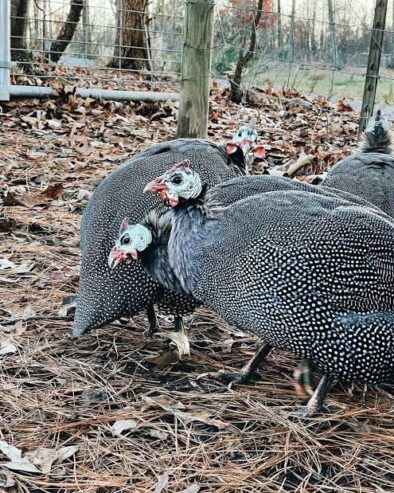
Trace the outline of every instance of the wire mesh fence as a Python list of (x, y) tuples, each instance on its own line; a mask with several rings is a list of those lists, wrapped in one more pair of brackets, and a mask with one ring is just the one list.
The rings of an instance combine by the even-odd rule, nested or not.
[[(56, 80), (83, 88), (90, 87), (119, 90), (166, 90), (178, 92), (181, 79), (185, 0), (154, 0), (149, 3), (144, 0), (11, 0), (11, 84), (17, 84), (45, 86)], [(212, 66), (210, 76), (225, 86), (238, 85), (250, 90), (294, 89), (305, 94), (342, 97), (361, 99), (365, 77), (375, 1), (347, 0), (217, 0), (212, 51)], [(390, 4), (388, 11), (381, 61), (377, 99), (380, 104), (394, 104), (394, 5)], [(242, 73), (240, 78), (236, 73), (240, 64)]]
[[(215, 28), (215, 41), (213, 71), (215, 77), (227, 76), (230, 80), (235, 74), (234, 67), (239, 59), (240, 50), (246, 53), (251, 49), (250, 41), (253, 24), (256, 24), (256, 39), (251, 51), (250, 61), (245, 67), (242, 79), (244, 87), (248, 89), (255, 87), (264, 89), (271, 88), (296, 89), (305, 94), (357, 98), (362, 98), (365, 77), (371, 37), (375, 2), (317, 0), (310, 2), (290, 1), (245, 1), (232, 0), (218, 5), (218, 13)], [(377, 98), (379, 103), (394, 103), (394, 24), (393, 3), (388, 8), (384, 43), (382, 47), (381, 65)], [(258, 3), (261, 7), (257, 25)]]
[(15, 83), (47, 84), (49, 79), (61, 79), (68, 82), (74, 81), (79, 87), (90, 87), (94, 86), (122, 90), (130, 90), (154, 86), (158, 82), (172, 86), (179, 82), (181, 58), (183, 11), (181, 2), (174, 0), (167, 1), (165, 10), (158, 3), (146, 6), (145, 1), (113, 0), (35, 0), (27, 3), (27, 8), (21, 15), (18, 9), (22, 0), (11, 1), (11, 38), (12, 70)]

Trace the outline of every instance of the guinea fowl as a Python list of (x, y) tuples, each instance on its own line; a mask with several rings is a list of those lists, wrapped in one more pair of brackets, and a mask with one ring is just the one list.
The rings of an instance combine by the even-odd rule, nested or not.
[[(367, 208), (374, 209), (376, 213), (387, 217), (382, 211), (366, 201), (343, 191), (324, 189), (295, 180), (291, 180), (287, 178), (268, 175), (262, 176), (247, 176), (237, 177), (219, 184), (208, 190), (206, 198), (217, 205), (226, 206), (244, 198), (263, 193), (278, 191), (298, 190), (330, 197), (339, 197)], [(140, 225), (129, 225), (129, 218), (125, 218), (115, 245), (109, 257), (109, 264), (112, 268), (130, 256), (134, 249), (139, 250), (139, 245), (145, 245), (147, 240), (143, 235), (147, 235), (151, 244), (147, 255), (142, 254), (141, 261), (144, 268), (149, 272), (149, 267), (155, 263), (151, 260), (155, 257), (165, 266), (168, 261), (166, 246), (170, 231), (170, 224), (163, 219), (156, 221), (154, 213), (149, 215)], [(227, 383), (235, 381), (239, 383), (247, 383), (255, 374), (264, 352), (263, 347), (239, 372), (227, 372), (222, 370), (208, 374)], [(305, 361), (294, 372), (296, 390), (299, 395), (305, 394), (314, 394), (311, 385), (312, 369), (310, 363)], [(130, 237), (134, 237), (134, 242), (130, 244)], [(139, 236), (139, 243), (135, 243)], [(156, 276), (151, 273), (151, 278)]]
[(390, 152), (391, 140), (389, 123), (378, 110), (376, 117), (370, 119), (359, 152), (337, 163), (327, 174), (321, 186), (325, 188), (333, 188), (342, 190), (361, 197), (369, 201), (394, 218), (394, 157)]
[(148, 277), (138, 264), (124, 264), (114, 271), (109, 268), (107, 262), (108, 255), (118, 234), (121, 222), (126, 215), (130, 215), (132, 222), (139, 222), (152, 207), (162, 207), (158, 197), (143, 195), (143, 189), (147, 181), (165, 171), (174, 160), (192, 158), (206, 183), (213, 185), (245, 172), (245, 153), (259, 151), (260, 147), (255, 144), (256, 134), (250, 131), (249, 148), (247, 142), (248, 135), (243, 132), (240, 138), (236, 132), (231, 143), (231, 156), (223, 147), (198, 139), (179, 139), (152, 146), (126, 162), (101, 182), (90, 199), (84, 212), (81, 223), (81, 251), (82, 255), (80, 283), (72, 335), (77, 338), (89, 330), (100, 327), (122, 317), (131, 317), (146, 308), (148, 316), (150, 331), (154, 332), (157, 327), (157, 321), (154, 304), (158, 304), (160, 310), (175, 315), (176, 330), (181, 327), (181, 316), (193, 310), (196, 304), (189, 296), (174, 293), (162, 287), (152, 279)]
[[(145, 266), (164, 286), (192, 296), (215, 311), (227, 322), (263, 337), (265, 344), (260, 352), (261, 360), (274, 348), (290, 351), (313, 362), (324, 374), (305, 411), (309, 416), (321, 407), (334, 376), (346, 381), (381, 382), (394, 375), (394, 224), (386, 215), (339, 198), (299, 191), (268, 192), (241, 200), (227, 207), (221, 207), (203, 196), (204, 188), (197, 172), (182, 164), (149, 184), (146, 188), (157, 192), (175, 208), (169, 212), (150, 220), (151, 228), (160, 225), (158, 236), (152, 235), (151, 241), (140, 242), (135, 249), (135, 234), (130, 234), (128, 252), (144, 261)], [(166, 263), (149, 254), (150, 244), (157, 243), (163, 224), (171, 222)]]

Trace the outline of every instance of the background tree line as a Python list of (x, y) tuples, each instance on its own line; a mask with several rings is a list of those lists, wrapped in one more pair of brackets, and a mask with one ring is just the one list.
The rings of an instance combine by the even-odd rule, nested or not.
[[(11, 0), (12, 18), (12, 55), (14, 60), (32, 60), (32, 52), (38, 52), (53, 62), (58, 62), (64, 52), (90, 59), (98, 59), (107, 66), (138, 71), (144, 70), (156, 72), (179, 74), (181, 66), (182, 33), (184, 0), (104, 0), (99, 4), (90, 0)], [(254, 68), (257, 72), (271, 62), (292, 62), (302, 64), (314, 64), (339, 70), (346, 66), (365, 66), (370, 37), (370, 28), (374, 4), (372, 0), (366, 5), (363, 1), (333, 0), (229, 0), (218, 4), (214, 43), (213, 73), (217, 76), (228, 77), (231, 81), (235, 101), (242, 96), (235, 94), (246, 70)], [(383, 49), (385, 56), (383, 66), (394, 67), (394, 33), (386, 33)], [(390, 8), (386, 30), (394, 25), (394, 4)]]

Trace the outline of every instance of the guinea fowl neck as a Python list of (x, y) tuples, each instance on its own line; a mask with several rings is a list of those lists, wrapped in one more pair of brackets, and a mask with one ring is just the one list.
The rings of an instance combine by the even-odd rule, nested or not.
[(152, 236), (152, 242), (147, 249), (140, 253), (140, 257), (141, 263), (144, 269), (152, 278), (156, 280), (165, 287), (173, 291), (180, 293), (185, 293), (171, 266), (168, 253), (168, 243), (171, 231), (171, 211), (161, 215), (155, 212), (149, 215), (144, 224), (151, 230)]
[(194, 260), (194, 256), (198, 247), (215, 226), (215, 220), (210, 207), (205, 203), (203, 198), (200, 198), (182, 203), (173, 210), (172, 215), (172, 229), (168, 245), (168, 251), (170, 263), (175, 274), (184, 292), (193, 295), (195, 290), (196, 268)]
[(247, 159), (242, 150), (240, 147), (237, 147), (236, 151), (228, 157), (233, 165), (237, 175), (247, 175), (248, 173), (248, 165), (251, 164)]

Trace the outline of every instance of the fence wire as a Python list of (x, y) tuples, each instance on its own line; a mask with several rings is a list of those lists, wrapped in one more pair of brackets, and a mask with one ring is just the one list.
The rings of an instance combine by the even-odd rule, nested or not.
[[(215, 28), (213, 72), (213, 77), (224, 78), (230, 81), (234, 79), (234, 68), (239, 58), (239, 52), (252, 54), (251, 61), (243, 68), (242, 87), (249, 90), (273, 88), (286, 90), (295, 89), (305, 94), (341, 97), (361, 100), (364, 86), (372, 28), (372, 23), (375, 5), (374, 1), (360, 2), (356, 0), (314, 0), (310, 2), (282, 1), (282, 11), (278, 12), (281, 4), (280, 0), (262, 2), (261, 17), (256, 30), (256, 43), (251, 51), (249, 44), (258, 2), (250, 0), (242, 1), (232, 0), (219, 4)], [(388, 8), (384, 42), (382, 51), (377, 100), (381, 104), (394, 104), (394, 4)], [(330, 2), (332, 6), (331, 20), (329, 9)]]
[[(162, 88), (177, 92), (181, 77), (185, 0), (154, 0), (149, 3), (143, 0), (31, 0), (27, 11), (22, 16), (16, 7), (21, 0), (11, 0), (11, 39), (13, 63), (11, 82), (41, 85), (48, 85), (50, 80), (59, 79), (84, 87), (98, 86), (105, 88), (128, 90), (148, 89), (157, 84)], [(240, 55), (249, 54), (249, 60), (243, 68), (242, 87), (250, 90), (272, 88), (295, 89), (305, 94), (314, 94), (361, 99), (365, 78), (374, 7), (374, 0), (263, 0), (217, 0), (216, 9), (211, 76), (225, 86), (239, 82), (233, 76)], [(388, 12), (379, 79), (378, 98), (379, 103), (394, 104), (394, 6), (392, 1)], [(256, 43), (250, 47), (253, 23), (259, 11), (260, 17), (256, 30)], [(64, 53), (61, 44), (67, 37), (67, 31), (74, 31)], [(72, 16), (72, 9), (79, 10), (79, 16)]]
[[(158, 2), (147, 5), (144, 0), (104, 0), (100, 2), (92, 0), (32, 0), (25, 15), (20, 15), (16, 8), (11, 8), (11, 32), (12, 72), (15, 83), (47, 85), (51, 79), (58, 79), (75, 84), (81, 87), (96, 87), (120, 90), (142, 90), (149, 89), (156, 84), (167, 86), (176, 91), (179, 87), (182, 53), (183, 4), (178, 0), (166, 0), (165, 7)], [(64, 51), (61, 45), (67, 38), (66, 30), (74, 31)], [(18, 4), (18, 0), (11, 0), (11, 7)], [(79, 10), (79, 14), (72, 16), (72, 9)], [(14, 24), (19, 24), (19, 30)]]

